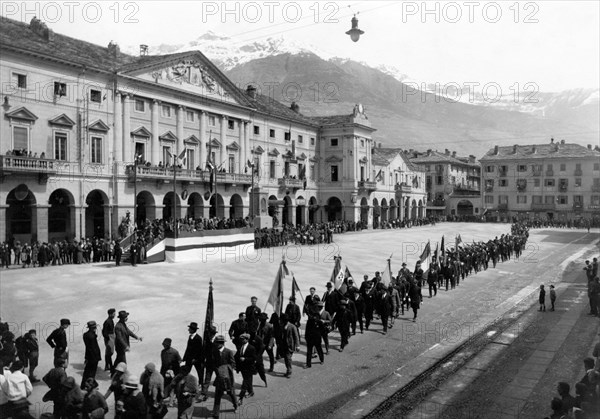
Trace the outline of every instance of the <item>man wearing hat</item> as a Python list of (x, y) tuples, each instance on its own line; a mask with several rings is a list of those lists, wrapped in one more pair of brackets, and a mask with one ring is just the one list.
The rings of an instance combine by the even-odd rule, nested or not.
[(288, 317), (283, 313), (281, 317), (281, 322), (284, 326), (283, 331), (283, 347), (281, 352), (284, 357), (286, 369), (285, 377), (290, 378), (292, 371), (292, 357), (294, 353), (300, 351), (300, 343), (298, 330), (296, 326), (290, 322)]
[(233, 352), (229, 349), (225, 347), (225, 338), (221, 335), (217, 335), (214, 341), (215, 346), (211, 354), (212, 361), (215, 368), (216, 378), (214, 382), (215, 390), (214, 402), (212, 416), (214, 418), (219, 418), (220, 406), (222, 397), (225, 392), (229, 395), (233, 404), (234, 412), (237, 410), (237, 400), (234, 391), (234, 376), (235, 360)]
[(160, 373), (165, 380), (165, 388), (170, 382), (166, 376), (167, 371), (171, 370), (173, 374), (171, 375), (176, 376), (179, 372), (180, 366), (182, 359), (177, 349), (176, 349), (171, 346), (172, 342), (172, 338), (165, 338), (162, 343), (163, 349), (161, 352), (161, 364)]
[(88, 378), (95, 378), (98, 363), (101, 359), (101, 353), (96, 332), (97, 330), (97, 326), (96, 322), (92, 320), (87, 322), (88, 331), (83, 334), (83, 339), (85, 347), (85, 364), (82, 376), (81, 389), (83, 389)]
[(265, 350), (268, 354), (270, 365), (269, 372), (273, 372), (274, 367), (275, 363), (275, 358), (273, 349), (275, 344), (274, 330), (274, 326), (268, 322), (268, 315), (265, 313), (261, 313), (260, 318), (260, 323), (259, 328), (257, 334), (262, 340), (265, 346)]
[(335, 314), (332, 323), (334, 328), (337, 326), (341, 339), (341, 345), (338, 351), (343, 352), (344, 347), (348, 345), (350, 333), (350, 327), (351, 319), (352, 315), (348, 309), (348, 301), (345, 299), (341, 299), (338, 310)]
[(329, 342), (328, 335), (331, 329), (332, 317), (329, 312), (324, 309), (324, 304), (322, 301), (318, 301), (316, 305), (319, 312), (319, 315), (322, 322), (320, 329), (322, 339), (325, 346), (325, 355), (328, 355), (329, 351)]
[(134, 375), (127, 375), (124, 382), (123, 397), (123, 403), (122, 407), (123, 411), (120, 417), (129, 418), (146, 418), (147, 414), (147, 404), (144, 395), (139, 390), (139, 378)]
[(206, 401), (208, 397), (207, 395), (207, 391), (210, 384), (211, 378), (215, 370), (214, 364), (212, 359), (211, 354), (213, 350), (216, 346), (214, 342), (215, 337), (217, 333), (217, 328), (211, 324), (208, 328), (208, 334), (205, 338), (204, 345), (204, 364), (203, 362), (204, 371), (203, 380), (201, 380), (201, 392), (199, 396), (199, 401)]
[(299, 306), (295, 303), (296, 299), (295, 296), (290, 296), (288, 305), (286, 306), (285, 313), (288, 317), (291, 323), (295, 325), (298, 328), (300, 328), (301, 316), (301, 312)]
[(115, 348), (117, 356), (114, 362), (116, 364), (122, 362), (127, 363), (126, 358), (126, 354), (130, 349), (130, 343), (129, 338), (131, 337), (141, 342), (143, 340), (142, 337), (138, 337), (127, 325), (126, 323), (128, 319), (129, 313), (124, 310), (120, 310), (118, 314), (119, 320), (115, 326)]
[(110, 371), (112, 375), (114, 371), (114, 365), (112, 361), (112, 357), (115, 351), (115, 330), (114, 319), (116, 315), (116, 311), (113, 307), (107, 310), (108, 316), (103, 324), (102, 333), (104, 339), (105, 349), (105, 371)]
[(249, 343), (250, 338), (250, 334), (244, 332), (240, 337), (241, 345), (235, 355), (235, 360), (236, 370), (242, 374), (243, 380), (239, 396), (239, 405), (241, 405), (247, 392), (249, 397), (254, 396), (253, 385), (253, 375), (257, 373), (255, 362), (256, 362), (256, 350), (254, 346)]
[(327, 289), (322, 298), (325, 306), (325, 310), (332, 316), (336, 312), (339, 305), (339, 293), (334, 290), (332, 282), (327, 282), (326, 287)]
[(54, 349), (54, 359), (60, 358), (66, 361), (65, 368), (68, 363), (68, 354), (67, 339), (66, 330), (70, 325), (70, 320), (65, 318), (60, 320), (60, 327), (56, 329), (50, 334), (46, 340), (50, 347)]
[(251, 298), (251, 305), (247, 307), (245, 313), (245, 317), (247, 325), (247, 331), (251, 333), (255, 333), (258, 328), (259, 324), (259, 317), (261, 313), (261, 309), (257, 305), (257, 297), (253, 296)]
[(309, 291), (309, 295), (306, 297), (305, 302), (303, 308), (302, 315), (307, 315), (308, 317), (311, 310), (312, 309), (316, 309), (316, 302), (315, 297), (319, 297), (316, 294), (316, 288), (314, 287), (310, 287)]
[(186, 349), (183, 358), (183, 360), (188, 367), (194, 367), (198, 376), (200, 382), (203, 376), (202, 371), (204, 358), (202, 337), (197, 333), (198, 325), (196, 322), (191, 322), (188, 326), (189, 337), (188, 337)]

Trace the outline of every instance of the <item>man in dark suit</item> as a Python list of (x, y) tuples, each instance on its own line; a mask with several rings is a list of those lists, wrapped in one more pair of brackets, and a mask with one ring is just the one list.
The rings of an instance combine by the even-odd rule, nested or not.
[(183, 359), (186, 366), (195, 368), (200, 381), (202, 381), (203, 377), (202, 373), (203, 369), (202, 368), (204, 356), (203, 353), (203, 344), (202, 337), (197, 334), (198, 326), (197, 322), (191, 322), (188, 327), (189, 337)]
[(285, 313), (292, 324), (296, 325), (296, 327), (300, 328), (301, 312), (299, 306), (295, 303), (296, 299), (293, 295), (289, 299), (289, 303), (285, 309)]
[(85, 347), (85, 365), (82, 377), (81, 389), (83, 389), (86, 381), (89, 378), (95, 378), (97, 370), (98, 363), (101, 359), (101, 353), (96, 332), (97, 330), (97, 325), (95, 321), (88, 321), (87, 325), (88, 331), (82, 335)]
[(247, 332), (247, 323), (245, 319), (245, 312), (240, 312), (238, 319), (232, 322), (230, 328), (228, 332), (230, 337), (235, 345), (239, 350), (240, 340), (240, 335)]
[(110, 371), (111, 375), (114, 371), (114, 365), (112, 361), (112, 356), (115, 351), (115, 330), (114, 319), (117, 311), (113, 308), (108, 309), (108, 315), (107, 319), (103, 323), (102, 333), (104, 340), (105, 348), (105, 371)]
[(240, 337), (241, 344), (235, 356), (236, 370), (242, 374), (243, 380), (241, 390), (239, 394), (239, 405), (241, 405), (244, 398), (248, 392), (248, 397), (254, 396), (253, 387), (253, 375), (256, 374), (256, 351), (255, 347), (249, 344), (250, 336), (248, 333), (243, 333)]
[(253, 296), (251, 299), (251, 305), (246, 308), (245, 314), (245, 318), (247, 325), (247, 333), (256, 333), (260, 322), (260, 318), (261, 310), (257, 305), (257, 297)]
[(377, 294), (379, 311), (383, 327), (383, 334), (387, 334), (387, 332), (389, 325), (389, 320), (391, 316), (393, 316), (392, 298), (389, 289), (386, 289), (383, 284), (378, 284), (379, 289)]
[(61, 359), (65, 360), (65, 368), (68, 363), (68, 354), (67, 341), (66, 330), (70, 325), (70, 319), (60, 319), (60, 327), (56, 329), (50, 334), (46, 340), (49, 345), (54, 349), (54, 359)]
[(325, 305), (325, 309), (332, 317), (337, 310), (339, 303), (339, 293), (333, 289), (333, 286), (331, 282), (327, 282), (326, 286), (327, 290), (324, 294), (322, 300)]
[(222, 397), (225, 392), (229, 395), (233, 404), (234, 412), (237, 410), (237, 400), (234, 391), (234, 378), (235, 360), (233, 352), (229, 349), (225, 347), (225, 338), (221, 335), (217, 335), (214, 340), (215, 346), (211, 354), (213, 366), (215, 367), (216, 377), (214, 382), (215, 390), (214, 402), (212, 416), (214, 418), (219, 418), (220, 406)]

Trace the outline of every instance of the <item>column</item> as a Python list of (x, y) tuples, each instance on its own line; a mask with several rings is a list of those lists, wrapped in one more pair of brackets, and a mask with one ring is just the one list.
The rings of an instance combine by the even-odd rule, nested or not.
[(221, 124), (220, 143), (221, 141), (220, 154), (219, 161), (216, 162), (217, 167), (221, 166), (225, 162), (226, 156), (226, 134), (228, 126), (227, 125), (227, 118), (225, 115), (221, 115)]
[(33, 212), (37, 212), (36, 217), (37, 240), (40, 242), (48, 242), (48, 211), (49, 205), (44, 205), (38, 204)]
[(104, 222), (104, 238), (107, 238), (111, 236), (111, 223), (112, 219), (111, 214), (111, 205), (107, 204), (103, 204)]
[(206, 151), (207, 137), (206, 130), (207, 115), (205, 111), (200, 111), (199, 116), (199, 142), (200, 140), (199, 149), (199, 165), (204, 168), (204, 163), (206, 160), (204, 154)]
[(152, 104), (151, 119), (151, 137), (150, 141), (151, 153), (151, 163), (154, 165), (158, 165), (162, 158), (160, 153), (159, 126), (159, 109), (161, 105), (160, 101), (154, 99)]
[(185, 107), (181, 106), (177, 107), (176, 131), (177, 141), (177, 154), (178, 156), (182, 153), (185, 148), (184, 141), (184, 119)]
[(128, 93), (124, 95), (123, 112), (122, 136), (123, 146), (123, 162), (133, 162), (131, 144), (131, 128), (130, 124), (131, 102), (131, 97)]
[(240, 150), (239, 148), (237, 167), (236, 173), (244, 173), (243, 169), (246, 165), (245, 154), (245, 148), (246, 150), (245, 141), (245, 133), (246, 121), (239, 120), (239, 140)]
[(245, 126), (244, 133), (244, 140), (243, 157), (244, 165), (247, 164), (248, 160), (250, 159), (249, 154), (250, 156), (250, 133), (251, 121), (245, 121), (244, 126)]
[(8, 221), (6, 217), (6, 214), (8, 206), (6, 205), (0, 205), (0, 241), (5, 242), (8, 238), (6, 237), (7, 229), (7, 225)]
[(114, 100), (114, 156), (113, 154), (114, 161), (119, 162), (123, 161), (123, 131), (122, 124), (123, 120), (122, 109), (122, 97), (120, 92), (116, 92)]
[(325, 142), (321, 136), (318, 137), (319, 143), (319, 151), (318, 171), (318, 175), (315, 178), (317, 182), (320, 178), (323, 181), (329, 181), (331, 174), (329, 173), (325, 173)]

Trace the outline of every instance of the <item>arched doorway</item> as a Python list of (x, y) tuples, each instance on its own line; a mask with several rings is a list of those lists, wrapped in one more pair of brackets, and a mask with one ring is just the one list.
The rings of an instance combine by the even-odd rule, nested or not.
[(85, 211), (86, 223), (85, 221), (86, 231), (86, 237), (92, 237), (105, 238), (105, 228), (106, 224), (105, 219), (108, 202), (108, 198), (103, 191), (97, 189), (92, 191), (87, 195), (86, 200), (87, 207)]
[(204, 218), (204, 200), (200, 194), (196, 192), (190, 194), (188, 199), (187, 218), (198, 219)]
[(473, 215), (474, 213), (473, 211), (474, 207), (471, 201), (467, 200), (461, 200), (457, 205), (457, 216)]
[(286, 195), (283, 200), (284, 201), (282, 211), (282, 225), (284, 224), (288, 224), (288, 225), (292, 224), (292, 205), (291, 198), (287, 195)]
[(413, 219), (413, 220), (417, 218), (417, 204), (416, 200), (413, 199), (411, 205), (411, 219)]
[(304, 225), (306, 221), (305, 219), (306, 209), (306, 205), (304, 197), (300, 196), (300, 197), (296, 198), (296, 210), (295, 221), (297, 226)]
[(362, 197), (360, 205), (361, 205), (361, 213), (360, 218), (364, 229), (368, 226), (369, 206), (368, 201), (366, 197)]
[(389, 208), (387, 202), (388, 201), (384, 198), (381, 203), (381, 221), (383, 222), (387, 222), (388, 220), (388, 212)]
[(314, 224), (315, 222), (315, 214), (319, 207), (317, 203), (317, 201), (315, 197), (311, 197), (309, 201), (309, 224)]
[(173, 200), (174, 194), (172, 191), (167, 193), (163, 199), (163, 220), (169, 220), (173, 218), (180, 218), (181, 212), (181, 203), (179, 195), (175, 194), (175, 203), (176, 207), (175, 210), (175, 214), (173, 214), (173, 208), (174, 202)]
[(225, 210), (224, 205), (224, 201), (223, 197), (219, 194), (213, 194), (211, 197), (209, 202), (210, 206), (209, 216), (212, 218), (215, 217), (222, 219), (224, 218)]
[(48, 239), (51, 243), (54, 240), (64, 240), (71, 241), (75, 236), (75, 212), (73, 208), (74, 203), (74, 199), (71, 193), (65, 189), (57, 189), (51, 194), (49, 199), (48, 220)]
[(145, 220), (153, 221), (156, 217), (156, 208), (154, 196), (150, 192), (146, 191), (142, 191), (137, 195), (136, 204), (136, 222), (137, 226), (141, 226), (145, 224)]
[(37, 238), (37, 226), (34, 222), (34, 214), (37, 215), (35, 207), (37, 203), (34, 195), (25, 184), (21, 184), (9, 192), (6, 202), (8, 206), (6, 210), (6, 240), (13, 238), (22, 242), (20, 243), (30, 243)]
[(419, 200), (418, 205), (418, 216), (419, 218), (423, 218), (424, 216), (424, 210), (423, 201), (421, 200)]
[(410, 219), (410, 199), (408, 198), (406, 198), (404, 208), (404, 219), (406, 220)]
[(231, 197), (230, 202), (230, 206), (229, 217), (232, 219), (239, 219), (243, 218), (243, 201), (239, 194), (235, 194)]
[(379, 201), (375, 197), (373, 200), (373, 228), (378, 228), (380, 223), (381, 211), (381, 209), (379, 205)]
[(342, 204), (339, 198), (335, 197), (330, 197), (327, 203), (327, 209), (328, 221), (342, 220)]

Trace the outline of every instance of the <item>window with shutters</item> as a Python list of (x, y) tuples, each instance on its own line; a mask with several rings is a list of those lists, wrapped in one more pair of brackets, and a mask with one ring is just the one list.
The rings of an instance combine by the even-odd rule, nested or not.
[(13, 149), (20, 150), (24, 149), (29, 151), (29, 127), (23, 126), (13, 126)]
[(55, 132), (54, 137), (54, 159), (63, 161), (67, 161), (67, 134), (63, 132)]
[(90, 159), (91, 163), (101, 164), (103, 162), (102, 157), (103, 159), (103, 141), (102, 137), (92, 136), (91, 139), (91, 157)]

